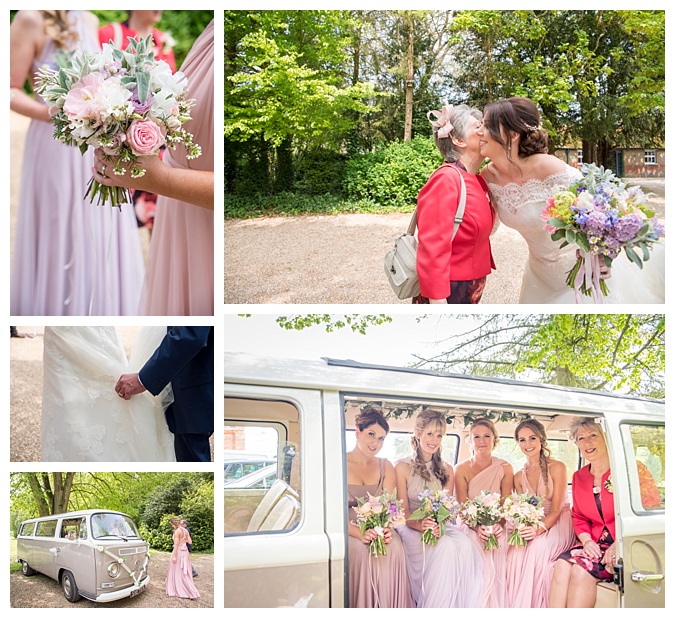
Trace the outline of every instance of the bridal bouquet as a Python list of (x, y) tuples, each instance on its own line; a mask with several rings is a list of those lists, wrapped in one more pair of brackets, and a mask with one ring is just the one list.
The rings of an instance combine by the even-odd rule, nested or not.
[(402, 500), (396, 500), (396, 489), (391, 496), (386, 490), (379, 496), (373, 496), (369, 494), (367, 498), (357, 499), (357, 506), (352, 507), (356, 514), (356, 522), (359, 524), (362, 536), (368, 530), (375, 530), (378, 536), (369, 544), (369, 554), (375, 558), (387, 554), (386, 545), (384, 541), (384, 531), (387, 527), (391, 529), (405, 524), (405, 518), (402, 506)]
[(623, 249), (628, 259), (641, 268), (644, 261), (649, 259), (651, 246), (663, 235), (664, 231), (653, 211), (647, 205), (647, 197), (638, 186), (629, 188), (610, 171), (592, 164), (584, 164), (582, 168), (583, 177), (573, 184), (550, 197), (541, 217), (553, 241), (562, 240), (561, 248), (576, 243), (580, 249), (580, 254), (566, 281), (576, 291), (593, 297), (596, 302), (602, 302), (603, 296), (609, 294), (605, 280), (600, 279), (600, 259), (609, 267)]
[[(432, 491), (426, 487), (423, 491), (419, 493), (420, 507), (409, 516), (409, 520), (421, 520), (427, 517), (431, 517), (439, 526), (440, 530), (440, 536), (445, 535), (446, 525), (449, 522), (453, 523), (456, 521), (459, 509), (459, 505), (456, 500), (447, 489)], [(431, 529), (426, 529), (422, 535), (421, 541), (426, 544), (433, 545), (437, 544), (438, 538), (433, 534)]]
[(501, 494), (484, 490), (472, 500), (468, 499), (460, 506), (460, 517), (466, 524), (472, 527), (481, 526), (487, 527), (489, 532), (489, 537), (485, 542), (484, 549), (489, 550), (495, 549), (499, 547), (499, 543), (494, 533), (493, 528), (496, 523), (498, 523), (503, 516), (503, 512), (501, 504)]
[(508, 538), (508, 544), (516, 546), (525, 546), (528, 542), (520, 535), (520, 529), (525, 526), (531, 526), (538, 527), (542, 526), (542, 521), (544, 517), (544, 509), (542, 503), (542, 498), (536, 495), (523, 493), (521, 494), (514, 494), (505, 498), (503, 505), (503, 513), (507, 522), (514, 526), (514, 530)]
[[(125, 174), (128, 168), (133, 179), (144, 175), (145, 171), (139, 164), (139, 157), (157, 155), (163, 145), (173, 149), (180, 143), (184, 144), (188, 158), (197, 158), (202, 150), (193, 140), (193, 136), (182, 128), (182, 124), (191, 119), (190, 110), (195, 101), (188, 99), (187, 78), (180, 72), (173, 74), (165, 61), (155, 61), (151, 47), (151, 37), (141, 41), (131, 40), (128, 50), (123, 51), (110, 44), (104, 44), (101, 52), (95, 53), (80, 50), (61, 56), (57, 67), (43, 66), (37, 73), (37, 91), (50, 106), (55, 138), (69, 145), (78, 146), (84, 155), (89, 146), (101, 148), (114, 163), (113, 172), (117, 175)], [(85, 197), (90, 196), (90, 203), (97, 196), (97, 204), (108, 203), (115, 207), (131, 201), (127, 188), (102, 186), (92, 178), (89, 183)]]

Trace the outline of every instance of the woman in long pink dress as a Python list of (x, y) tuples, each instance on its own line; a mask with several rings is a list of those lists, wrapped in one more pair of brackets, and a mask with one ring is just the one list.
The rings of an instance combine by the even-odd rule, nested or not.
[(347, 454), (347, 471), (349, 518), (348, 532), (349, 554), (349, 600), (351, 608), (390, 608), (413, 607), (408, 581), (403, 546), (397, 534), (390, 529), (383, 531), (388, 554), (374, 558), (369, 555), (368, 544), (378, 536), (374, 530), (367, 530), (362, 534), (356, 522), (356, 514), (352, 507), (357, 506), (357, 499), (381, 495), (385, 490), (392, 495), (396, 485), (394, 466), (388, 460), (376, 457), (389, 431), (389, 426), (381, 411), (370, 407), (356, 417), (356, 447)]
[(558, 556), (571, 548), (576, 539), (572, 522), (567, 493), (567, 471), (564, 463), (551, 458), (544, 426), (534, 418), (520, 422), (515, 431), (515, 438), (527, 460), (523, 468), (515, 474), (514, 483), (516, 493), (536, 494), (542, 498), (545, 516), (540, 527), (527, 526), (521, 529), (521, 536), (528, 541), (526, 546), (509, 546), (507, 558), (507, 589), (510, 607), (532, 608), (547, 608), (553, 571), (553, 566)]
[(144, 269), (142, 253), (133, 206), (125, 205), (119, 210), (92, 204), (84, 198), (94, 156), (91, 151), (82, 155), (78, 149), (55, 140), (47, 106), (38, 95), (35, 100), (22, 91), (27, 77), (33, 83), (35, 72), (43, 65), (54, 65), (56, 51), (78, 49), (99, 52), (97, 33), (98, 20), (93, 14), (83, 11), (18, 11), (10, 28), (10, 107), (15, 112), (31, 118), (26, 138), (11, 273), (10, 310), (12, 315), (84, 316), (89, 315), (133, 315), (137, 313)]
[[(440, 536), (439, 525), (430, 517), (420, 520), (408, 520), (405, 526), (397, 528), (403, 540), (410, 583), (416, 606), (431, 608), (440, 607), (457, 608), (480, 607), (483, 597), (483, 566), (480, 551), (456, 526), (448, 524), (444, 535)], [(447, 423), (441, 412), (427, 409), (418, 414), (411, 442), (414, 455), (396, 462), (397, 494), (403, 500), (403, 506), (407, 516), (419, 508), (420, 503), (419, 494), (428, 488), (433, 491), (444, 489), (452, 490), (454, 486), (454, 474), (451, 466), (443, 461), (441, 451), (441, 442), (446, 433)], [(429, 528), (439, 541), (434, 546), (421, 543), (422, 533)]]
[(214, 198), (214, 24), (212, 20), (194, 43), (180, 70), (188, 77), (189, 96), (196, 101), (191, 111), (192, 120), (184, 124), (184, 128), (194, 135), (195, 141), (202, 148), (202, 155), (195, 159), (187, 159), (185, 150), (179, 145), (175, 150), (166, 150), (163, 162), (157, 157), (141, 158), (141, 165), (147, 172), (142, 178), (132, 179), (129, 173), (123, 176), (113, 176), (109, 159), (98, 149), (93, 173), (96, 180), (102, 184), (124, 186), (159, 194), (139, 312), (143, 315), (213, 315), (214, 301), (214, 233), (213, 220)]
[(174, 529), (173, 536), (173, 547), (167, 575), (165, 588), (167, 596), (175, 596), (183, 598), (197, 599), (200, 595), (193, 582), (192, 569), (189, 552), (187, 546), (191, 541), (188, 531), (180, 525), (181, 519), (178, 517), (172, 517), (170, 523)]
[[(483, 490), (501, 494), (502, 499), (513, 492), (513, 469), (509, 463), (492, 455), (494, 449), (498, 443), (499, 439), (494, 423), (486, 418), (478, 418), (470, 425), (468, 439), (472, 452), (472, 456), (455, 467), (455, 485), (456, 499), (461, 503), (467, 499), (473, 499)], [(490, 534), (490, 530), (484, 526), (470, 527), (463, 522), (462, 529), (480, 550), (483, 558), (483, 574), (484, 594), (481, 607), (494, 608), (508, 608), (508, 601), (506, 587), (506, 563), (508, 546), (507, 539), (502, 523), (497, 523), (492, 530), (500, 544), (498, 548), (488, 550), (484, 549), (484, 545)]]

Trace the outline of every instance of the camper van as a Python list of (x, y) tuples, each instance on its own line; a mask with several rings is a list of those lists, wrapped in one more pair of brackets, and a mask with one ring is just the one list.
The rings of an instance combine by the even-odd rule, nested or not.
[(66, 599), (73, 603), (84, 597), (92, 601), (104, 603), (138, 595), (145, 591), (150, 580), (148, 573), (149, 546), (139, 535), (135, 524), (129, 516), (119, 512), (92, 509), (30, 519), (21, 523), (17, 536), (17, 561), (22, 564), (22, 571), (25, 576), (32, 576), (38, 572), (48, 576), (60, 583)]
[[(394, 460), (407, 456), (415, 412), (429, 407), (443, 412), (449, 422), (442, 455), (450, 465), (470, 457), (466, 426), (472, 418), (485, 415), (495, 420), (500, 439), (496, 455), (511, 462), (516, 471), (523, 465), (522, 455), (512, 436), (518, 421), (532, 416), (544, 424), (553, 456), (567, 464), (570, 486), (573, 472), (585, 465), (569, 435), (570, 422), (577, 416), (594, 417), (604, 430), (610, 454), (617, 529), (617, 574), (613, 583), (599, 583), (596, 607), (665, 607), (665, 401), (538, 384), (327, 359), (315, 361), (264, 358), (242, 353), (226, 353), (224, 368), (224, 410), (226, 449), (236, 443), (245, 451), (249, 442), (275, 444), (277, 456), (277, 480), (268, 488), (224, 488), (224, 590), (226, 607), (348, 607), (346, 452), (354, 445), (354, 417), (364, 406), (377, 405), (387, 414), (391, 430), (379, 455)], [(656, 508), (642, 504), (638, 471), (646, 467), (659, 490), (660, 503)]]

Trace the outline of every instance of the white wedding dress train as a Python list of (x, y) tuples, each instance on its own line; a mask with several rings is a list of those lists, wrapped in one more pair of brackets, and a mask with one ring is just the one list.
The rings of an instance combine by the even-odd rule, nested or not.
[[(523, 275), (519, 303), (546, 304), (576, 303), (575, 291), (566, 284), (566, 276), (576, 262), (576, 245), (569, 245), (563, 249), (559, 248), (561, 241), (552, 241), (550, 235), (544, 228), (541, 213), (546, 206), (547, 200), (560, 187), (567, 187), (577, 181), (582, 175), (577, 169), (567, 166), (566, 170), (543, 179), (531, 179), (522, 184), (510, 183), (502, 186), (488, 183), (491, 194), (497, 206), (499, 220), (505, 225), (518, 231), (527, 243), (529, 252)], [(650, 258), (641, 269), (629, 261), (623, 251), (613, 262), (611, 276), (606, 282), (610, 292), (602, 301), (609, 304), (625, 303), (630, 304), (665, 303), (665, 245), (662, 240), (654, 245)], [(579, 294), (579, 304), (593, 303), (593, 298)], [(497, 264), (498, 269), (505, 266)]]
[(166, 327), (143, 327), (128, 360), (113, 326), (93, 327), (73, 327), (46, 327), (44, 332), (43, 385), (41, 439), (41, 461), (175, 461), (172, 436), (165, 421), (164, 411), (170, 400), (170, 393), (165, 392), (156, 398), (147, 392), (134, 396), (128, 402), (117, 395), (114, 388), (121, 374), (137, 372), (157, 347), (166, 333)]

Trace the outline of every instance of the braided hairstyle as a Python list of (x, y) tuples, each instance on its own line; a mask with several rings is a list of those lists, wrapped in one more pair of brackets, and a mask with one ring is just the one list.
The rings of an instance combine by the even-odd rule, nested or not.
[(502, 145), (509, 157), (512, 140), (510, 133), (514, 132), (519, 135), (518, 156), (526, 158), (534, 154), (548, 154), (548, 133), (541, 127), (541, 117), (537, 108), (531, 100), (524, 97), (512, 97), (505, 100), (487, 105), (484, 110), (484, 125), (493, 139)]
[[(419, 438), (417, 437), (417, 433), (421, 433), (428, 428), (437, 429), (444, 435), (448, 426), (444, 416), (441, 412), (427, 409), (418, 413), (415, 422), (414, 431), (411, 437), (411, 444), (414, 453), (412, 458), (413, 466), (413, 472), (417, 474), (427, 481), (431, 482), (431, 476), (422, 455)], [(433, 454), (431, 459), (433, 475), (440, 481), (443, 487), (446, 483), (448, 478), (444, 462), (442, 458), (442, 449), (440, 445), (439, 447)]]
[(544, 483), (548, 483), (548, 473), (549, 463), (551, 456), (551, 452), (547, 444), (547, 438), (545, 429), (541, 422), (535, 419), (525, 419), (516, 428), (514, 434), (516, 441), (518, 441), (518, 434), (521, 429), (528, 428), (539, 438), (541, 444), (541, 448), (539, 456), (539, 463)]
[(68, 16), (68, 11), (60, 10), (61, 11), (45, 10), (40, 11), (44, 21), (45, 34), (51, 38), (59, 49), (67, 49), (71, 47), (78, 38), (77, 33), (74, 28), (74, 24), (70, 20)]

